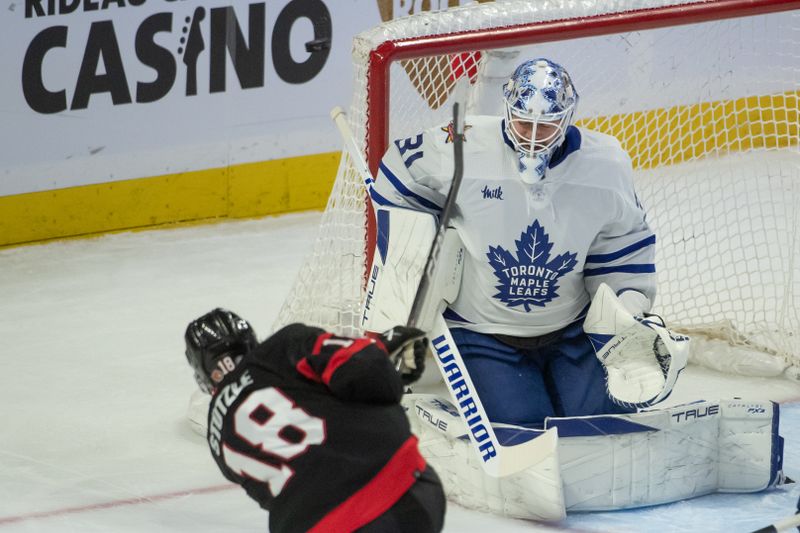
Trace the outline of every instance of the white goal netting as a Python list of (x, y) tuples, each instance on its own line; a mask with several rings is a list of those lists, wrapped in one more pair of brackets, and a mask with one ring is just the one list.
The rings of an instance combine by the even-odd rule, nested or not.
[[(695, 353), (717, 353), (723, 345), (745, 355), (735, 360), (728, 349), (719, 365), (757, 374), (765, 370), (747, 366), (763, 354), (778, 371), (800, 361), (800, 213), (800, 158), (798, 117), (800, 90), (800, 2), (783, 0), (685, 2), (661, 0), (575, 2), (571, 0), (530, 0), (482, 3), (436, 12), (426, 12), (385, 23), (356, 37), (353, 44), (354, 96), (348, 112), (350, 125), (373, 170), (389, 139), (405, 137), (450, 118), (452, 89), (459, 77), (470, 80), (469, 113), (501, 114), (501, 86), (517, 64), (527, 58), (546, 56), (567, 67), (581, 96), (577, 114), (578, 125), (616, 135), (634, 160), (637, 191), (657, 235), (659, 291), (654, 311), (664, 316), (670, 325), (698, 336)], [(363, 185), (345, 155), (322, 221), (312, 256), (303, 267), (276, 324), (302, 320), (346, 334), (359, 334), (360, 307), (363, 299), (369, 225)]]

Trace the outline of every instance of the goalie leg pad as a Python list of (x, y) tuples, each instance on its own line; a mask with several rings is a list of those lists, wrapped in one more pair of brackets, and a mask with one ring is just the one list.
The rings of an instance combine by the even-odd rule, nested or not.
[(714, 492), (756, 492), (774, 485), (782, 480), (782, 438), (778, 436), (778, 405), (768, 401), (725, 400), (717, 402), (702, 401), (661, 410), (654, 410), (633, 414), (567, 418), (548, 418), (545, 427), (557, 427), (559, 434), (559, 452), (567, 510), (589, 511), (623, 509), (678, 501)]
[[(407, 394), (403, 399), (413, 432), (419, 437), (419, 450), (440, 476), (448, 499), (464, 507), (508, 517), (546, 521), (562, 520), (566, 516), (557, 452), (541, 458), (534, 466), (516, 474), (498, 478), (490, 476), (484, 472), (477, 455), (466, 435), (467, 429), (459, 416), (455, 406), (440, 396), (421, 394)], [(514, 427), (515, 433), (537, 431)], [(499, 435), (501, 428), (495, 428)], [(509, 430), (507, 425), (501, 430)]]

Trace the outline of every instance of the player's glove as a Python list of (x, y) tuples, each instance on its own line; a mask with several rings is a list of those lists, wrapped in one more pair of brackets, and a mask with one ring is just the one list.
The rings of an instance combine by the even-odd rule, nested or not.
[(379, 335), (379, 340), (383, 343), (396, 367), (400, 373), (403, 384), (408, 385), (418, 380), (424, 371), (425, 359), (428, 352), (428, 343), (423, 331), (418, 329), (404, 326), (396, 326)]
[(687, 361), (690, 339), (666, 328), (662, 319), (656, 315), (635, 316), (607, 284), (603, 284), (598, 287), (584, 322), (583, 326), (606, 373), (608, 394), (615, 403), (630, 408), (649, 407), (665, 399), (671, 392)]

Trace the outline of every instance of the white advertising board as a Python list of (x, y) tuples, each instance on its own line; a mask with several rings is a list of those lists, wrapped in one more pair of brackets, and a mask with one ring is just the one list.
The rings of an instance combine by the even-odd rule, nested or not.
[[(341, 142), (327, 114), (333, 106), (350, 104), (352, 83), (351, 44), (354, 35), (387, 19), (426, 9), (442, 9), (468, 0), (129, 0), (7, 0), (7, 7), (0, 9), (0, 153), (0, 197), (19, 194), (169, 174), (337, 151)], [(580, 58), (584, 44), (579, 40), (542, 46), (536, 52), (551, 54), (560, 59), (575, 58), (574, 78), (581, 80)], [(614, 110), (615, 102), (591, 102), (591, 87), (581, 87), (585, 106)], [(652, 87), (674, 74), (667, 65), (653, 71)], [(651, 63), (659, 65), (658, 42), (639, 43), (652, 49)], [(687, 58), (699, 54), (688, 37), (685, 43)], [(765, 18), (764, 31), (771, 31), (770, 22), (789, 15), (780, 14)], [(790, 63), (797, 59), (786, 53), (782, 61)], [(686, 27), (687, 36), (703, 27)], [(321, 45), (309, 53), (307, 42)], [(757, 70), (757, 64), (740, 66)]]
[[(272, 0), (266, 1), (208, 0), (12, 0), (7, 8), (0, 10), (0, 69), (4, 74), (0, 79), (0, 196), (224, 166), (233, 164), (338, 150), (339, 140), (327, 114), (332, 107), (349, 103), (351, 76), (350, 44), (353, 35), (381, 21), (376, 0)], [(330, 37), (330, 45), (310, 53), (306, 49), (307, 42)]]

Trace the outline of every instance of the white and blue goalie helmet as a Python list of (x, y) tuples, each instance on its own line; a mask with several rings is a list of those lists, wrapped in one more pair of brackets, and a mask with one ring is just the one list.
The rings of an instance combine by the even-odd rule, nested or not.
[(563, 67), (545, 58), (537, 58), (525, 62), (518, 66), (503, 88), (505, 108), (505, 127), (507, 136), (514, 146), (520, 158), (520, 172), (526, 181), (536, 181), (542, 178), (553, 153), (564, 140), (567, 128), (571, 125), (573, 117), (579, 98), (569, 75)]

